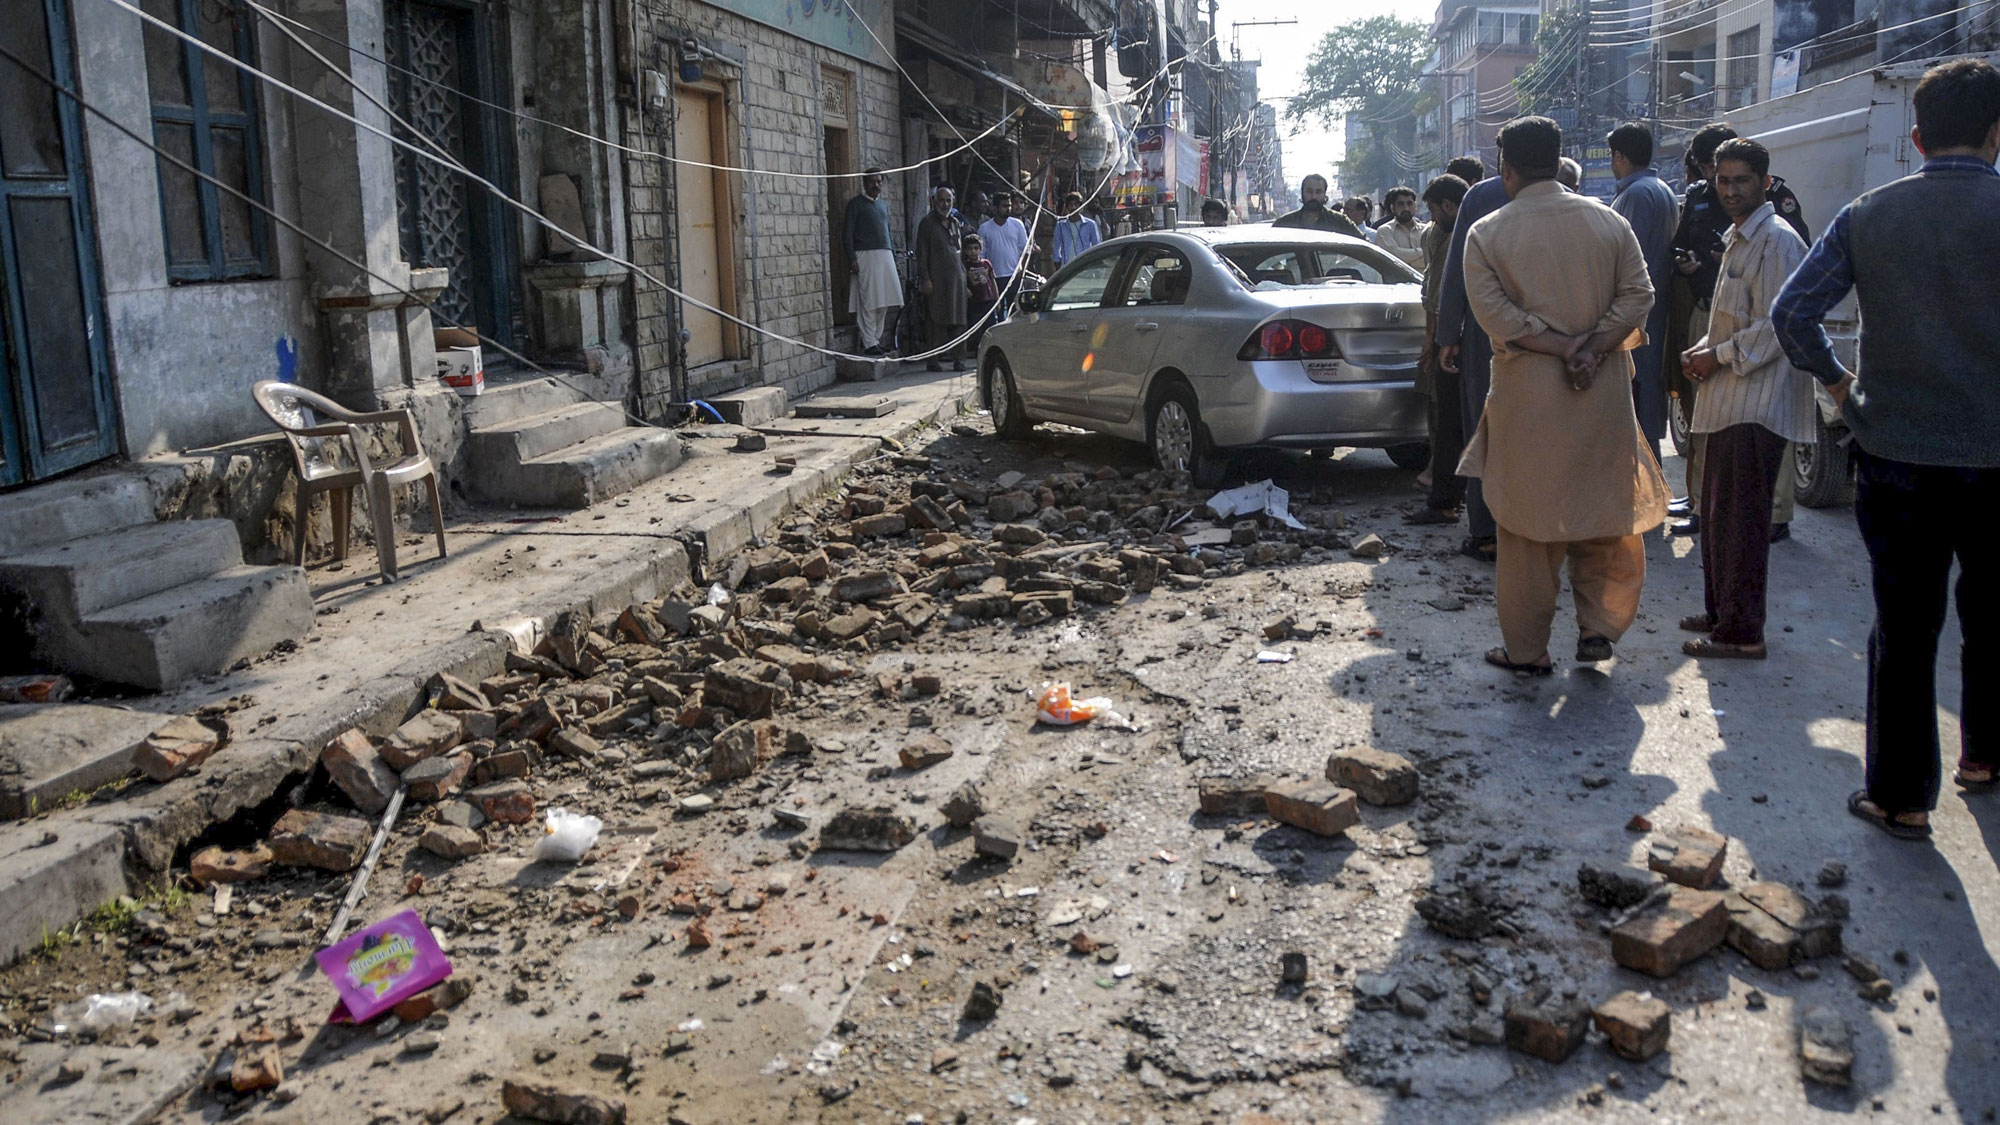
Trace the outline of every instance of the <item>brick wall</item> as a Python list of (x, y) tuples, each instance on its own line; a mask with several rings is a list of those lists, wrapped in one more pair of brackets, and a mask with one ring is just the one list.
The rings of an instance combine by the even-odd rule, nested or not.
[[(825, 69), (845, 72), (854, 97), (846, 118), (855, 140), (855, 167), (901, 165), (896, 74), (706, 4), (647, 0), (639, 14), (642, 64), (672, 74), (675, 56), (663, 41), (684, 25), (739, 66), (707, 63), (705, 78), (722, 82), (729, 118), (727, 163), (745, 170), (735, 176), (740, 192), (726, 202), (737, 217), (736, 297), (739, 316), (781, 335), (843, 350), (853, 342), (851, 329), (834, 330), (828, 269), (830, 237), (826, 182), (757, 175), (759, 170), (820, 174), (826, 173), (819, 79)], [(755, 385), (779, 385), (794, 397), (832, 381), (833, 367), (829, 357), (730, 327), (741, 335), (740, 358), (689, 371), (693, 398)], [(664, 233), (673, 221), (676, 167), (658, 161), (634, 160), (630, 198), (633, 261), (671, 283), (678, 281)], [(671, 391), (670, 359), (675, 335), (672, 296), (641, 280), (637, 282), (635, 321), (642, 409), (649, 417), (664, 418)], [(626, 113), (624, 144), (663, 153), (667, 114), (649, 114), (642, 122)], [(893, 183), (885, 194), (892, 207), (892, 230), (902, 230), (900, 194)]]

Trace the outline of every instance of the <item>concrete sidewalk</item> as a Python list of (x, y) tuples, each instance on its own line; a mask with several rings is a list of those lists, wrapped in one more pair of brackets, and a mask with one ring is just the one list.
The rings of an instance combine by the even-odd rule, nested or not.
[[(361, 555), (309, 571), (317, 617), (313, 633), (295, 647), (176, 692), (119, 702), (0, 708), (0, 778), (19, 805), (58, 810), (0, 826), (0, 960), (8, 963), (106, 901), (162, 878), (178, 850), (213, 826), (269, 800), (312, 768), (324, 744), (351, 726), (383, 736), (423, 705), (425, 684), (441, 670), (475, 681), (501, 670), (507, 651), (532, 646), (558, 614), (574, 609), (603, 614), (660, 595), (685, 580), (706, 581), (708, 570), (764, 533), (798, 503), (833, 486), (855, 467), (927, 425), (947, 422), (977, 397), (972, 375), (915, 373), (866, 384), (837, 384), (792, 406), (836, 399), (889, 400), (875, 417), (782, 418), (757, 428), (770, 436), (762, 452), (735, 452), (743, 426), (684, 429), (689, 456), (677, 470), (601, 505), (577, 511), (476, 510), (448, 527), (448, 558), (437, 559), (428, 536), (406, 535), (401, 550), (403, 581), (385, 586)], [(130, 779), (132, 746), (167, 718), (212, 705), (229, 705), (232, 741), (195, 773), (161, 785)], [(773, 469), (779, 456), (796, 460), (792, 472)], [(78, 792), (115, 785), (78, 805)]]

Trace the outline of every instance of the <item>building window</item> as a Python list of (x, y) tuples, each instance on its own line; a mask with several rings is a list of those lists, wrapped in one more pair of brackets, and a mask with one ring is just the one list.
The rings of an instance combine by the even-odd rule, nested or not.
[[(255, 81), (247, 73), (207, 54), (188, 42), (147, 23), (145, 30), (147, 68), (155, 143), (168, 154), (261, 203), (266, 202), (263, 149)], [(170, 277), (178, 282), (262, 276), (269, 273), (269, 234), (266, 216), (247, 201), (163, 159), (157, 161)], [(254, 27), (250, 13), (235, 0), (141, 0), (144, 11), (231, 56), (255, 64)]]
[(1746, 106), (1757, 101), (1761, 40), (1761, 24), (1727, 36), (1727, 89), (1725, 93), (1726, 105), (1732, 108)]

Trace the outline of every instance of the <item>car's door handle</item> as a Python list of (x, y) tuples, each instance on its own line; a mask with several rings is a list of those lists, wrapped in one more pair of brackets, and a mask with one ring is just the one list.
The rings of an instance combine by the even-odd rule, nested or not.
[(1090, 331), (1090, 325), (1078, 323), (1070, 326), (1069, 331), (1074, 334), (1080, 334)]
[(1160, 325), (1156, 322), (1139, 322), (1134, 326), (1136, 331), (1141, 332), (1151, 332), (1159, 329)]

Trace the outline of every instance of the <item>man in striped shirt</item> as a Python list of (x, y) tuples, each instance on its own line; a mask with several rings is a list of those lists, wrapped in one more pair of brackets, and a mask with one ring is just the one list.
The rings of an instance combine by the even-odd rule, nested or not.
[(1727, 232), (1706, 335), (1682, 355), (1683, 371), (1701, 385), (1690, 429), (1706, 436), (1706, 467), (1701, 477), (1703, 525), (1700, 544), (1704, 573), (1704, 612), (1681, 619), (1681, 627), (1704, 636), (1684, 643), (1683, 652), (1699, 658), (1763, 659), (1767, 654), (1764, 632), (1770, 539), (1769, 515), (1788, 442), (1808, 442), (1815, 437), (1815, 410), (1811, 377), (1795, 368), (1783, 353), (1770, 317), (1771, 303), (1808, 248), (1766, 199), (1770, 153), (1754, 140), (1731, 139), (1716, 149), (1712, 188), (1733, 225)]

